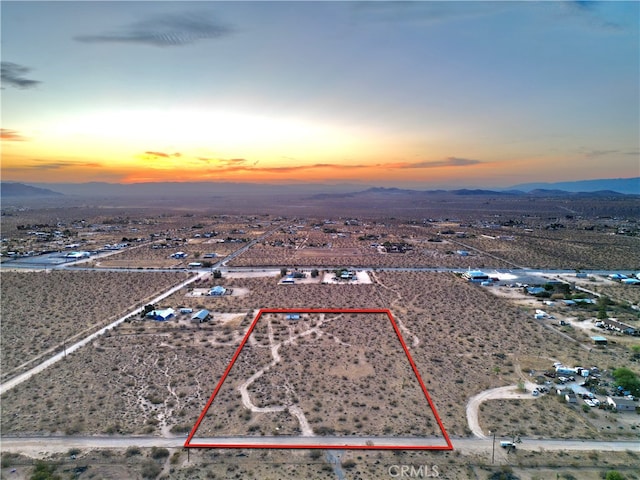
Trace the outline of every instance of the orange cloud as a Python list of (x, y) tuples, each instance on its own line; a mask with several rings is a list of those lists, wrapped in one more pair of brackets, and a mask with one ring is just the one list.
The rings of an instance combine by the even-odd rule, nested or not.
[(483, 163), (482, 161), (473, 159), (468, 159), (456, 157), (447, 157), (446, 159), (437, 161), (425, 161), (409, 163), (402, 163), (386, 164), (385, 167), (388, 168), (409, 169), (420, 168), (418, 169), (427, 168), (454, 167), (467, 166)]
[[(192, 157), (178, 153), (169, 153), (158, 150), (150, 150), (141, 155), (144, 161), (157, 160), (153, 165), (145, 164), (144, 168), (133, 171), (122, 180), (128, 183), (137, 182), (166, 181), (169, 177), (172, 181), (213, 180), (267, 181), (290, 180), (308, 180), (320, 176), (335, 179), (394, 178), (408, 180), (408, 175), (414, 179), (415, 175), (407, 170), (440, 169), (444, 172), (450, 167), (463, 167), (489, 164), (480, 160), (457, 157), (447, 157), (441, 160), (410, 162), (345, 163), (337, 162), (321, 162), (306, 164), (295, 158), (283, 157), (281, 161), (262, 166), (259, 161), (252, 161), (246, 158), (224, 158), (204, 156)], [(179, 169), (172, 161), (181, 157)]]
[(24, 141), (27, 139), (26, 138), (19, 134), (17, 131), (9, 129), (0, 129), (0, 139), (4, 141)]

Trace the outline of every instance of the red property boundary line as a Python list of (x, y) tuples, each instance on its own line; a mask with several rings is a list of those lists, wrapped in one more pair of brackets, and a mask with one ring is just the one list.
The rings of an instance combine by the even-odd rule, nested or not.
[[(187, 438), (184, 445), (185, 448), (232, 448), (255, 449), (348, 449), (371, 450), (453, 450), (453, 446), (413, 359), (402, 336), (394, 317), (389, 309), (261, 309), (258, 313), (250, 326), (199, 417)], [(195, 434), (221, 388), (241, 352), (262, 315), (270, 313), (374, 313), (387, 315), (398, 338), (434, 416), (447, 445), (412, 445), (408, 446), (398, 445), (337, 445), (319, 444), (315, 445), (301, 444), (241, 444), (191, 443)], [(347, 442), (349, 437), (344, 437)]]

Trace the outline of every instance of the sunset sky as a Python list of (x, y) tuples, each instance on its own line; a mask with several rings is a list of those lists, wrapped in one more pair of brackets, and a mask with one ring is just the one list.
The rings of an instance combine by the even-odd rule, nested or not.
[(149, 181), (342, 182), (418, 188), (503, 187), (528, 182), (640, 176), (640, 2), (158, 2), (1, 2), (2, 72), (2, 180), (28, 182), (145, 182)]

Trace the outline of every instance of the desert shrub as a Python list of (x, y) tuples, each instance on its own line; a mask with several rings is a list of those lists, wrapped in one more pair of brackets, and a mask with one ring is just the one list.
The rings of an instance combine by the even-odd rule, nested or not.
[(72, 448), (68, 450), (67, 454), (71, 457), (79, 455), (81, 453), (81, 449), (77, 448)]
[(321, 451), (317, 449), (314, 449), (310, 451), (309, 456), (312, 460), (317, 460), (321, 457), (322, 453)]
[(499, 471), (492, 473), (486, 480), (519, 480), (519, 478), (515, 475), (510, 467), (506, 466)]
[(49, 464), (43, 461), (37, 461), (36, 463), (30, 480), (61, 480), (61, 476), (54, 473), (57, 467), (53, 464)]
[(141, 451), (139, 447), (135, 446), (131, 446), (127, 448), (125, 454), (126, 457), (130, 457), (141, 454)]
[(148, 479), (154, 479), (161, 473), (162, 469), (159, 465), (152, 461), (148, 459), (143, 465), (141, 472), (143, 478)]
[(342, 467), (347, 469), (351, 469), (355, 467), (356, 466), (356, 462), (355, 461), (351, 459), (347, 459), (342, 462)]
[(160, 459), (168, 457), (170, 453), (168, 449), (167, 448), (157, 447), (152, 447), (151, 453), (151, 457), (154, 459)]
[(627, 478), (619, 472), (617, 471), (613, 470), (606, 473), (605, 480), (624, 480)]
[(171, 427), (170, 432), (176, 434), (187, 433), (191, 431), (192, 425), (187, 423), (186, 423), (184, 424), (177, 424)]

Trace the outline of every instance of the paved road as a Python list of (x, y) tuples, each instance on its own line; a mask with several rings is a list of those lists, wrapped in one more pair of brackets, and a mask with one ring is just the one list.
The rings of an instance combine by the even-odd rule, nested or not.
[[(37, 454), (41, 452), (65, 452), (72, 448), (126, 449), (131, 446), (137, 446), (143, 448), (157, 447), (174, 448), (182, 448), (186, 437), (116, 436), (48, 436), (14, 437), (5, 436), (0, 438), (2, 451)], [(518, 446), (518, 450), (545, 451), (640, 451), (640, 441), (602, 441), (567, 439), (532, 439), (524, 438)], [(323, 443), (329, 448), (335, 448), (348, 442), (353, 444), (357, 439), (363, 444), (368, 440), (373, 441), (374, 446), (397, 445), (409, 447), (428, 444), (433, 445), (435, 441), (444, 444), (443, 438), (389, 437), (322, 437)], [(260, 437), (226, 437), (204, 438), (200, 440), (202, 443), (236, 445), (246, 445), (252, 441), (256, 443), (276, 445), (305, 445), (300, 443), (305, 438), (280, 436), (274, 437), (262, 436)], [(452, 438), (454, 450), (467, 453), (491, 452), (493, 445), (492, 439), (462, 438)], [(496, 438), (496, 444), (503, 438)], [(317, 443), (321, 438), (315, 437)]]

